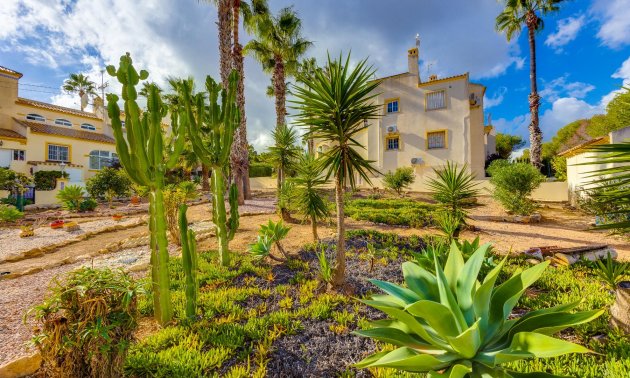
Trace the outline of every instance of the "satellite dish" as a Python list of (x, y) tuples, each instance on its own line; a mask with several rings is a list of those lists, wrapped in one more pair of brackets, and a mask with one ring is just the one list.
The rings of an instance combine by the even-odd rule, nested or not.
[(81, 97), (81, 108), (84, 109), (88, 104), (88, 97), (87, 93), (84, 93)]

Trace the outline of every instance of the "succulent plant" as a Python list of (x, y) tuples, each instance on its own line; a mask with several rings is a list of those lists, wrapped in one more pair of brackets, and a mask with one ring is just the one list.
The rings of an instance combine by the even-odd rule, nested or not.
[(195, 234), (193, 230), (188, 229), (188, 223), (186, 214), (187, 208), (186, 204), (179, 205), (179, 214), (178, 219), (181, 245), (182, 249), (182, 259), (185, 276), (186, 313), (187, 318), (191, 319), (195, 317), (196, 313), (198, 285), (197, 276), (198, 264)]
[(483, 280), (478, 280), (478, 275), (490, 244), (484, 245), (477, 249), (466, 262), (457, 245), (453, 243), (447, 260), (443, 267), (435, 260), (435, 274), (412, 262), (404, 262), (402, 268), (406, 287), (378, 280), (370, 281), (384, 291), (387, 295), (376, 295), (362, 302), (386, 313), (390, 318), (373, 322), (373, 328), (356, 331), (355, 334), (395, 345), (397, 349), (376, 353), (359, 362), (358, 367), (386, 367), (413, 372), (428, 372), (430, 377), (514, 377), (527, 375), (502, 369), (501, 364), (522, 359), (537, 357), (553, 357), (569, 353), (589, 353), (588, 348), (551, 336), (563, 329), (593, 320), (602, 314), (603, 310), (570, 313), (580, 302), (576, 302), (530, 312), (517, 319), (509, 319), (510, 314), (525, 290), (537, 280), (549, 264), (545, 262), (516, 273), (503, 283), (495, 286), (499, 274), (505, 263), (505, 259), (487, 274)]
[(113, 66), (107, 66), (107, 72), (122, 84), (122, 100), (124, 101), (125, 135), (123, 131), (118, 95), (107, 94), (108, 112), (116, 142), (116, 149), (121, 164), (133, 182), (149, 189), (149, 220), (154, 313), (157, 320), (163, 325), (170, 321), (173, 313), (170, 292), (170, 280), (168, 274), (168, 245), (166, 219), (164, 204), (165, 173), (175, 166), (185, 146), (185, 129), (179, 126), (178, 112), (171, 112), (171, 137), (166, 141), (162, 120), (168, 114), (168, 109), (162, 100), (159, 88), (154, 84), (148, 84), (147, 108), (141, 111), (137, 102), (138, 93), (136, 88), (140, 80), (147, 80), (149, 73), (144, 70), (137, 72), (132, 63), (132, 58), (128, 54), (121, 56), (118, 70)]

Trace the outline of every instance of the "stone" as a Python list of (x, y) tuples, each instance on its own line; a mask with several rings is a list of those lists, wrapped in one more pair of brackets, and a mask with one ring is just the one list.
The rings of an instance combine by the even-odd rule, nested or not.
[(541, 222), (542, 218), (542, 215), (539, 213), (533, 213), (530, 217), (531, 222), (537, 223)]
[(540, 263), (540, 260), (532, 258), (533, 259), (527, 259), (526, 262), (530, 264), (535, 265)]
[(611, 324), (622, 331), (626, 334), (630, 334), (630, 281), (623, 281), (618, 286), (615, 293), (615, 303), (610, 307), (611, 319)]
[(15, 360), (11, 361), (4, 365), (0, 367), (0, 377), (5, 378), (17, 378), (29, 376), (35, 373), (39, 370), (42, 361), (40, 353), (38, 352), (31, 355), (19, 358)]

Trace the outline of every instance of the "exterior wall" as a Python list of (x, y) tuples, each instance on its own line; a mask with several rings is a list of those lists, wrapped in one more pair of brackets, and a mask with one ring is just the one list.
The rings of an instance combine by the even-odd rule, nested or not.
[[(9, 150), (12, 157), (13, 154), (13, 150), (22, 150), (27, 151), (27, 147), (26, 140), (19, 141), (6, 138), (0, 136), (0, 141), (2, 141), (2, 146), (0, 146), (0, 150)], [(28, 173), (28, 167), (26, 161), (28, 158), (28, 153), (26, 153), (25, 161), (18, 161), (12, 160), (10, 164), (9, 168), (15, 171), (24, 173)]]

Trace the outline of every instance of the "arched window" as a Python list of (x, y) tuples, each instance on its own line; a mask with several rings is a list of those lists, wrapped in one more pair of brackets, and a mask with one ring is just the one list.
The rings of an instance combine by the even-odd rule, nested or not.
[(99, 170), (105, 167), (110, 166), (113, 161), (117, 159), (117, 154), (112, 152), (106, 151), (94, 150), (90, 152), (89, 159), (89, 169), (95, 170)]
[(46, 121), (45, 117), (42, 116), (38, 114), (27, 114), (26, 117), (27, 120), (40, 122), (44, 122)]
[(84, 123), (80, 125), (81, 129), (89, 130), (94, 131), (96, 130), (95, 126), (94, 126), (91, 124), (88, 123)]
[(59, 119), (55, 119), (55, 125), (65, 126), (70, 127), (72, 127), (72, 123), (69, 120), (65, 119), (57, 118)]

